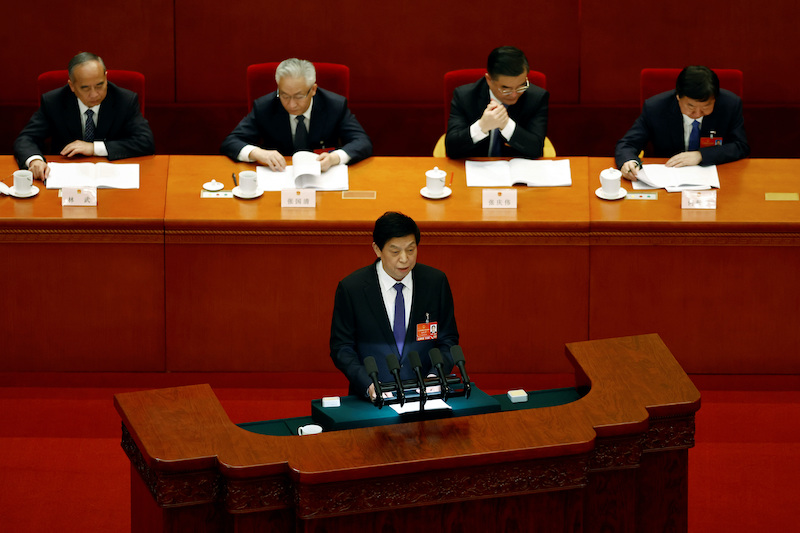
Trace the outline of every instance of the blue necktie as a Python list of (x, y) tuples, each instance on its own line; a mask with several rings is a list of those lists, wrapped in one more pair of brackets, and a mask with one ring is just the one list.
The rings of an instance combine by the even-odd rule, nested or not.
[(689, 136), (688, 151), (695, 151), (699, 149), (700, 137), (700, 124), (698, 120), (694, 120), (692, 124), (692, 130)]
[(501, 156), (502, 136), (499, 129), (493, 129), (491, 133), (490, 144), (489, 157), (497, 157)]
[(398, 282), (394, 286), (394, 288), (397, 292), (395, 302), (395, 307), (393, 331), (394, 337), (398, 348), (398, 352), (401, 357), (403, 353), (404, 339), (406, 334), (405, 313), (405, 306), (403, 292), (404, 285)]
[(300, 114), (297, 118), (297, 124), (295, 134), (294, 142), (294, 146), (295, 150), (306, 150), (308, 147), (307, 135), (307, 131), (306, 127), (304, 123), (304, 116)]
[(93, 119), (94, 112), (90, 108), (85, 112), (86, 118), (84, 137), (84, 141), (89, 142), (94, 142), (95, 129), (95, 125)]

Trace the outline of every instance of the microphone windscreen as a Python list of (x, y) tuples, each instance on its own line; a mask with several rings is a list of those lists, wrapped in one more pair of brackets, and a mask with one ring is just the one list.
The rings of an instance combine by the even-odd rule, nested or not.
[(463, 362), (465, 361), (463, 351), (460, 346), (456, 345), (451, 347), (451, 353), (454, 363)]
[(395, 370), (399, 370), (400, 366), (396, 356), (395, 354), (387, 354), (386, 359), (387, 365), (390, 372)]
[(409, 361), (412, 368), (419, 368), (422, 366), (419, 354), (415, 351), (411, 351), (409, 354)]
[(435, 366), (443, 364), (443, 357), (440, 350), (437, 348), (433, 348), (429, 351), (429, 355), (432, 365)]
[(378, 373), (377, 365), (375, 360), (373, 356), (369, 356), (364, 359), (364, 364), (367, 374), (369, 375)]

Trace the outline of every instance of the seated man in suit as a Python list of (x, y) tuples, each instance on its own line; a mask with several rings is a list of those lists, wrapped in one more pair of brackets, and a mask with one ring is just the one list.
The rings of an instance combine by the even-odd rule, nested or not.
[[(32, 170), (35, 179), (47, 179), (50, 169), (42, 155), (47, 152), (72, 157), (77, 155), (106, 157), (111, 160), (154, 154), (155, 149), (153, 136), (148, 123), (141, 114), (137, 95), (133, 92), (119, 87), (107, 81), (105, 64), (99, 56), (85, 52), (74, 56), (68, 66), (68, 82), (65, 86), (42, 95), (40, 106), (14, 143), (14, 153), (20, 168)], [(51, 151), (46, 150), (45, 141), (51, 138)]]
[(453, 95), (445, 142), (447, 156), (451, 158), (502, 156), (537, 158), (542, 156), (547, 127), (549, 92), (528, 82), (527, 76), (530, 69), (524, 53), (515, 47), (505, 46), (493, 50), (488, 57), (486, 75), (474, 83), (456, 88)]
[(453, 298), (446, 275), (439, 270), (416, 262), (420, 232), (415, 222), (408, 216), (395, 212), (387, 212), (375, 222), (372, 247), (377, 257), (375, 263), (354, 272), (341, 281), (336, 290), (330, 338), (331, 356), (337, 368), (343, 372), (350, 382), (349, 394), (374, 398), (375, 390), (362, 362), (366, 357), (373, 356), (378, 366), (380, 381), (393, 381), (385, 359), (388, 354), (395, 354), (401, 365), (401, 379), (412, 379), (415, 375), (408, 361), (409, 352), (416, 351), (421, 357), (423, 377), (431, 371), (429, 350), (435, 347), (441, 349), (446, 373), (454, 367), (450, 347), (458, 344), (459, 337), (455, 320)]
[[(334, 165), (355, 163), (370, 156), (372, 152), (371, 141), (355, 117), (350, 111), (344, 97), (320, 88), (316, 85), (316, 73), (312, 62), (291, 58), (280, 63), (275, 74), (278, 90), (256, 99), (250, 112), (224, 141), (221, 148), (222, 153), (234, 160), (250, 162), (254, 161), (273, 170), (283, 170), (286, 166), (285, 157), (301, 150), (326, 150), (318, 156), (323, 172)], [(326, 149), (339, 147), (331, 152)]]
[(719, 79), (713, 71), (703, 66), (688, 66), (682, 70), (676, 81), (676, 89), (659, 94), (646, 100), (641, 114), (627, 133), (616, 145), (615, 162), (625, 178), (635, 181), (642, 164), (638, 155), (651, 142), (652, 149), (648, 156), (667, 158), (666, 166), (677, 167), (696, 165), (717, 165), (737, 160), (748, 156), (750, 151), (743, 125), (742, 103), (740, 98), (731, 92), (719, 89)]

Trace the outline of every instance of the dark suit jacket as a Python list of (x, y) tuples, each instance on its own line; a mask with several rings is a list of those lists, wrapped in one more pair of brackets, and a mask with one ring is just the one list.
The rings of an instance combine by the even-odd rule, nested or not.
[[(475, 83), (459, 87), (454, 91), (445, 142), (447, 156), (451, 158), (484, 157), (488, 156), (490, 136), (474, 144), (469, 131), (470, 126), (481, 117), (490, 100), (488, 83), (483, 77)], [(517, 123), (511, 140), (505, 141), (501, 149), (501, 156), (508, 157), (540, 158), (543, 153), (543, 146), (547, 131), (549, 92), (532, 84), (525, 93), (521, 95), (516, 103), (508, 108), (509, 117)]]
[[(646, 100), (641, 114), (627, 133), (616, 145), (615, 160), (618, 167), (630, 160), (639, 160), (639, 154), (643, 149), (648, 157), (668, 158), (685, 151), (683, 121), (675, 90), (661, 93)], [(750, 151), (743, 125), (742, 103), (740, 98), (730, 91), (721, 89), (712, 113), (703, 118), (700, 135), (708, 138), (711, 131), (715, 132), (714, 137), (722, 137), (723, 145), (700, 148), (702, 159), (700, 165), (704, 166), (721, 164), (737, 160), (748, 156)]]
[[(57, 154), (68, 144), (74, 141), (83, 139), (80, 113), (77, 98), (67, 85), (42, 95), (40, 106), (17, 138), (14, 145), (14, 153), (20, 168), (26, 168), (25, 163), (28, 158), (34, 155)], [(108, 152), (108, 159), (113, 160), (155, 154), (155, 148), (153, 136), (147, 121), (141, 114), (136, 93), (119, 87), (109, 82), (106, 96), (101, 105), (94, 140), (104, 141)], [(51, 139), (50, 147), (45, 146), (47, 139)]]
[[(335, 364), (346, 376), (350, 383), (349, 394), (364, 397), (371, 381), (364, 368), (363, 361), (365, 357), (373, 356), (378, 366), (380, 381), (394, 382), (385, 360), (386, 355), (392, 353), (398, 356), (401, 366), (401, 379), (410, 379), (415, 377), (408, 362), (408, 355), (412, 350), (419, 353), (423, 368), (423, 376), (427, 375), (431, 368), (429, 349), (436, 347), (440, 349), (445, 361), (445, 372), (449, 373), (453, 366), (450, 347), (458, 344), (459, 338), (454, 313), (453, 298), (446, 275), (439, 270), (419, 263), (413, 269), (413, 290), (411, 310), (403, 352), (403, 358), (399, 355), (381, 294), (375, 263), (356, 271), (342, 280), (336, 290), (330, 337), (331, 356)], [(416, 341), (416, 325), (426, 321), (427, 312), (431, 322), (438, 322), (438, 340)]]
[[(372, 155), (372, 143), (358, 121), (348, 108), (346, 99), (334, 93), (318, 88), (314, 97), (308, 134), (308, 141), (313, 149), (341, 148), (351, 157), (350, 164), (357, 162)], [(288, 114), (278, 98), (276, 91), (255, 100), (251, 111), (226, 138), (221, 147), (221, 152), (236, 161), (239, 153), (248, 144), (271, 150), (276, 150), (285, 156), (290, 156), (296, 151), (293, 146)]]

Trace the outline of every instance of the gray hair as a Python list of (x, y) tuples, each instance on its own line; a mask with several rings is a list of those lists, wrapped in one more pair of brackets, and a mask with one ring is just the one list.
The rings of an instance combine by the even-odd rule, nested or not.
[(314, 66), (310, 61), (293, 58), (282, 61), (278, 66), (275, 73), (275, 79), (278, 84), (283, 77), (290, 77), (294, 78), (303, 77), (309, 87), (316, 82), (316, 74)]
[(88, 52), (81, 52), (75, 56), (71, 59), (68, 65), (68, 74), (70, 79), (74, 81), (73, 73), (75, 68), (83, 64), (91, 61), (95, 61), (99, 62), (102, 67), (104, 72), (107, 71), (103, 60), (98, 55)]

